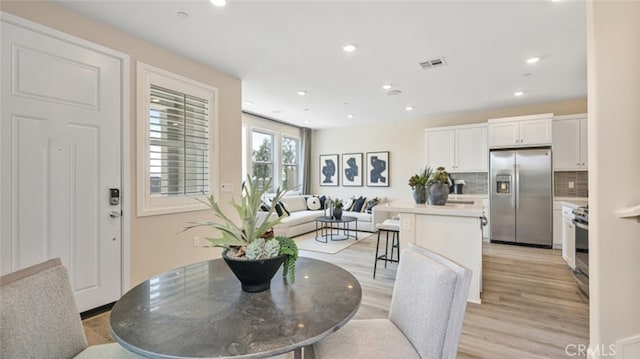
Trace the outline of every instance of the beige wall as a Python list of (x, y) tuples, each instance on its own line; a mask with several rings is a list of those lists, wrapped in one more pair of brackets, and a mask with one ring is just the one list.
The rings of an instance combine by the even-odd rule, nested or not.
[[(346, 128), (323, 129), (313, 131), (312, 168), (312, 192), (334, 196), (357, 195), (364, 194), (370, 196), (386, 197), (390, 199), (411, 198), (410, 188), (407, 183), (409, 177), (425, 166), (426, 158), (424, 147), (424, 128), (486, 122), (488, 119), (542, 113), (553, 113), (560, 115), (587, 112), (587, 103), (585, 99), (553, 103), (451, 114), (430, 117), (411, 121)], [(319, 154), (363, 153), (376, 151), (390, 151), (389, 167), (390, 187), (324, 187), (319, 186)]]
[(136, 61), (142, 61), (146, 63), (210, 85), (219, 89), (219, 127), (220, 135), (219, 150), (225, 154), (219, 157), (219, 183), (235, 183), (235, 192), (221, 194), (220, 203), (227, 203), (233, 195), (239, 195), (241, 179), (241, 81), (237, 79), (130, 35), (72, 12), (49, 2), (23, 1), (2, 1), (0, 7), (4, 11), (130, 55), (130, 122), (131, 144), (130, 169), (132, 194), (124, 194), (123, 204), (128, 201), (129, 206), (124, 208), (125, 213), (131, 214), (131, 267), (130, 280), (133, 285), (163, 271), (186, 264), (219, 256), (219, 250), (193, 248), (191, 239), (195, 235), (202, 236), (209, 231), (201, 230), (178, 234), (188, 220), (211, 217), (209, 212), (202, 211), (173, 215), (166, 215), (136, 218), (136, 177), (136, 147), (135, 134), (136, 106), (135, 69)]
[[(590, 264), (590, 342), (593, 347), (614, 344), (619, 340), (635, 336), (635, 344), (628, 347), (623, 355), (623, 348), (617, 347), (619, 358), (640, 358), (640, 224), (634, 219), (619, 219), (612, 213), (621, 208), (640, 204), (640, 68), (640, 2), (628, 2), (596, 1), (587, 3), (588, 49), (589, 144)], [(620, 188), (611, 181), (612, 174), (617, 178), (629, 181), (630, 185)]]

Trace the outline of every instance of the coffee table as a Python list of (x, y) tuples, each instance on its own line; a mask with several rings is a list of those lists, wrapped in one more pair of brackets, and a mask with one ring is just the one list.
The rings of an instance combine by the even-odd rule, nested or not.
[(294, 351), (295, 358), (302, 357), (302, 348), (309, 346), (340, 328), (354, 316), (360, 304), (362, 293), (360, 284), (354, 276), (347, 271), (330, 263), (301, 256), (296, 262), (296, 282), (288, 285), (282, 278), (281, 268), (272, 281), (271, 289), (260, 293), (247, 293), (242, 291), (239, 282), (222, 259), (209, 260), (169, 271), (149, 279), (127, 292), (113, 307), (110, 318), (111, 335), (126, 349), (148, 358), (264, 358)]
[[(335, 241), (339, 241), (346, 240), (353, 236), (357, 241), (357, 218), (350, 216), (342, 216), (341, 219), (336, 219), (326, 216), (315, 217), (316, 227), (316, 233), (315, 240), (319, 242), (326, 243), (330, 240)], [(355, 221), (355, 230), (350, 230), (348, 223), (350, 223)], [(344, 234), (339, 234), (341, 229)], [(333, 224), (337, 224), (334, 228)], [(341, 223), (343, 227), (340, 228)]]

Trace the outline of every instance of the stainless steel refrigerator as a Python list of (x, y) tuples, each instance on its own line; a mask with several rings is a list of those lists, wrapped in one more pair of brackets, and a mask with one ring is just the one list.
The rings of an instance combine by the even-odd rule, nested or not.
[(510, 149), (490, 150), (490, 241), (494, 241), (536, 245), (552, 247), (552, 175), (551, 148), (536, 148), (534, 149)]

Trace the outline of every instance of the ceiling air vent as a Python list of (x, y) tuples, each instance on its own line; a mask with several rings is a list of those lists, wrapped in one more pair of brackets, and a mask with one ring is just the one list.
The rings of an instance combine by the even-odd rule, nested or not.
[(441, 67), (445, 65), (445, 61), (444, 58), (438, 58), (419, 63), (423, 70), (424, 69), (429, 69)]

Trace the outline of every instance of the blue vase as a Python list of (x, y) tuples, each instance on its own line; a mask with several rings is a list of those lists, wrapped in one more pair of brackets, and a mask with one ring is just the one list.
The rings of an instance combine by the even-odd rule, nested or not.
[(413, 191), (413, 197), (416, 203), (419, 204), (425, 204), (427, 200), (427, 190), (425, 186), (426, 185), (417, 184), (419, 185), (414, 186)]

